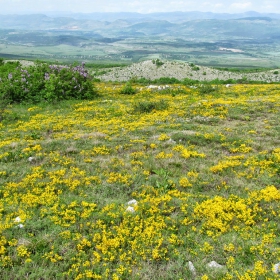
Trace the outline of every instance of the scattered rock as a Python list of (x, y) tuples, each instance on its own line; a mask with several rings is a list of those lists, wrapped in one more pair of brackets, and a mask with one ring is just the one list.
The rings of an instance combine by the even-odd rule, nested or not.
[[(142, 62), (136, 63), (123, 68), (118, 68), (118, 67), (110, 69), (110, 71), (107, 69), (106, 73), (98, 76), (101, 80), (106, 81), (129, 81), (133, 77), (150, 79), (151, 80), (159, 79), (163, 77), (175, 78), (179, 80), (183, 80), (186, 78), (202, 81), (209, 81), (217, 79), (226, 80), (231, 79), (236, 81), (244, 78), (244, 74), (240, 73), (235, 73), (228, 71), (219, 70), (209, 67), (201, 66), (197, 67), (198, 69), (194, 71), (193, 67), (187, 63), (183, 62), (174, 63), (173, 61), (164, 61), (164, 67), (158, 67), (153, 64), (151, 60)], [(248, 73), (246, 76), (247, 80), (269, 81), (280, 82), (280, 75), (275, 75), (274, 71), (267, 71), (256, 73)], [(148, 87), (153, 90), (161, 90), (166, 88), (166, 86), (160, 86), (152, 85)]]
[(134, 199), (131, 200), (126, 204), (131, 205), (136, 205), (139, 203)]
[(21, 218), (19, 216), (15, 218), (14, 221), (14, 222), (18, 223), (21, 222)]
[(158, 89), (158, 86), (152, 85), (147, 86), (148, 89)]
[(279, 263), (275, 264), (273, 268), (273, 272), (277, 274), (280, 273), (280, 261)]
[(172, 144), (176, 144), (176, 141), (175, 141), (170, 138), (167, 142), (167, 143)]
[(18, 241), (17, 245), (20, 246), (22, 245), (27, 246), (31, 244), (31, 242), (26, 239), (22, 238), (21, 237)]
[(136, 206), (137, 206), (138, 202), (134, 199), (133, 199), (129, 201), (128, 200), (127, 205), (132, 205), (132, 206), (128, 206), (126, 209), (126, 212), (129, 212), (134, 213), (135, 211), (134, 207), (133, 206)]
[(14, 148), (18, 146), (18, 143), (17, 142), (13, 142), (9, 145), (13, 148)]
[(36, 158), (35, 160), (35, 157), (32, 157), (32, 156), (28, 158), (28, 160), (30, 163), (35, 162)]
[(162, 90), (170, 88), (170, 86), (166, 85), (162, 86), (150, 85), (146, 87), (147, 89), (158, 90)]
[(196, 270), (192, 262), (190, 261), (189, 260), (188, 264), (189, 270), (193, 273), (191, 274), (196, 275)]
[(127, 206), (126, 212), (129, 212), (134, 213), (135, 211), (134, 207), (130, 206), (128, 208)]
[(15, 223), (19, 223), (21, 224), (19, 224), (15, 227), (22, 228), (25, 226), (19, 222), (21, 222), (22, 221), (20, 217), (19, 216), (15, 218), (14, 221)]
[(208, 263), (207, 266), (207, 267), (212, 268), (223, 268), (224, 266), (217, 263), (218, 262), (212, 261)]

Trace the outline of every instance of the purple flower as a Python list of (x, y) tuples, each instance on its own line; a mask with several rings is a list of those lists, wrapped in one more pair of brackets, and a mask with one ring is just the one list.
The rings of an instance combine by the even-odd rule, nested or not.
[(49, 73), (45, 73), (44, 76), (45, 80), (49, 80), (50, 78)]
[(8, 79), (11, 80), (13, 76), (11, 72), (8, 76)]
[(21, 73), (22, 72), (26, 74), (28, 74), (28, 71), (24, 69), (21, 69)]

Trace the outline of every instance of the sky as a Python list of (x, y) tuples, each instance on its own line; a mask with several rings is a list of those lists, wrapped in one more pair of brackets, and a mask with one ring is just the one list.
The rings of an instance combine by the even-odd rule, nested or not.
[(183, 11), (197, 11), (223, 13), (240, 13), (248, 11), (252, 11), (268, 13), (280, 13), (280, 0), (216, 0), (175, 0), (171, 1), (163, 0), (86, 0), (0, 0), (0, 14), (25, 14), (51, 12), (59, 11), (60, 12), (79, 12), (83, 13), (104, 12), (134, 12), (145, 13), (160, 12)]

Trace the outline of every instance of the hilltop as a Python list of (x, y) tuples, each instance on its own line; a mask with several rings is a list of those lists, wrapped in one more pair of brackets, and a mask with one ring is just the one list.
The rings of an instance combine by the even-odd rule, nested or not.
[(155, 62), (155, 60), (148, 60), (123, 67), (118, 67), (106, 69), (103, 71), (97, 71), (92, 73), (96, 75), (96, 77), (103, 81), (127, 81), (134, 78), (140, 79), (141, 78), (152, 80), (158, 79), (164, 77), (174, 78), (181, 80), (188, 78), (193, 80), (206, 81), (210, 81), (215, 79), (224, 80), (232, 79), (237, 80), (246, 78), (246, 80), (251, 81), (274, 82), (280, 82), (280, 75), (278, 75), (279, 70), (274, 70), (252, 73), (238, 73), (216, 69), (209, 67), (195, 65), (192, 63), (173, 61), (164, 61), (162, 65), (158, 66)]
[[(243, 71), (237, 72), (215, 69), (215, 68), (198, 65), (192, 63), (175, 61), (161, 61), (158, 59), (153, 59), (131, 64), (132, 65), (107, 68), (96, 68), (90, 72), (97, 78), (104, 82), (112, 81), (113, 82), (125, 82), (134, 79), (139, 79), (143, 78), (151, 81), (163, 78), (174, 78), (181, 81), (187, 78), (193, 80), (202, 81), (212, 81), (216, 79), (221, 80), (237, 80), (266, 82), (280, 82), (280, 69), (267, 70), (252, 72), (247, 73)], [(12, 61), (19, 61), (24, 68), (35, 64), (33, 61), (23, 60), (6, 60), (3, 62)]]

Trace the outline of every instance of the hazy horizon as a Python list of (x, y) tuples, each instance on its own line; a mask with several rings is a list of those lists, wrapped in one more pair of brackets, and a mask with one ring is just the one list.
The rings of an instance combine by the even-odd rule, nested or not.
[(145, 0), (139, 1), (136, 0), (128, 2), (123, 0), (103, 0), (101, 4), (100, 1), (80, 0), (60, 0), (62, 1), (46, 0), (10, 0), (8, 6), (6, 1), (0, 0), (1, 8), (0, 14), (22, 14), (45, 13), (73, 13), (116, 12), (135, 12), (145, 14), (159, 12), (186, 12), (195, 11), (221, 13), (242, 13), (250, 11), (253, 11), (261, 13), (280, 13), (280, 1), (272, 0), (260, 0), (252, 1), (230, 0), (226, 1), (216, 0), (209, 1), (203, 0), (188, 1), (176, 0), (172, 1), (160, 0), (149, 1)]

